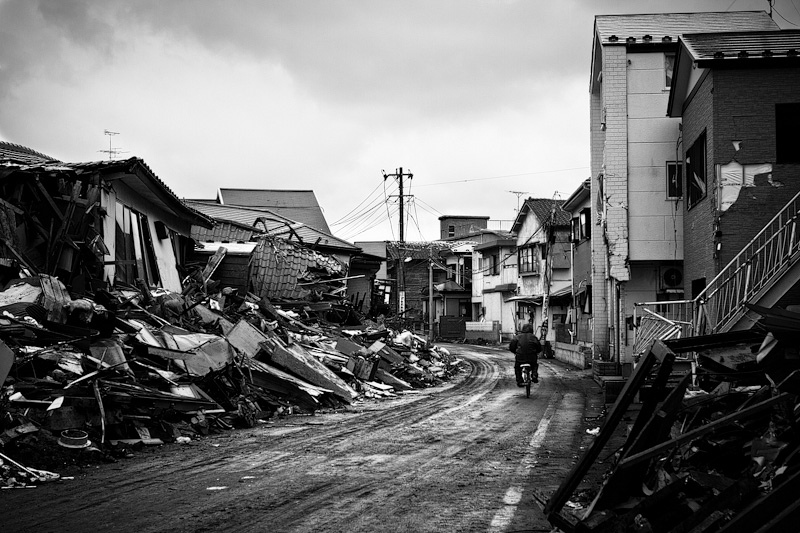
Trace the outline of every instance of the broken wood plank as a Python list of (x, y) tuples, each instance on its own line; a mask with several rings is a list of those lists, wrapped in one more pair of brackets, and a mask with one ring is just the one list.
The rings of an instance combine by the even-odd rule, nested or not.
[(784, 401), (793, 396), (788, 393), (780, 393), (780, 394), (759, 403), (722, 417), (714, 421), (683, 434), (675, 438), (628, 457), (618, 463), (618, 468), (626, 468), (655, 457), (661, 453), (681, 444), (688, 442), (709, 433), (715, 429), (732, 422), (739, 421), (759, 413), (774, 405)]
[[(661, 407), (646, 420), (641, 430), (633, 429), (621, 455), (621, 460), (632, 454), (637, 453), (667, 439), (678, 410), (681, 405), (683, 397), (692, 376), (687, 374), (678, 386), (673, 389), (664, 401)], [(586, 517), (595, 509), (607, 509), (612, 507), (632, 495), (641, 493), (641, 483), (638, 482), (644, 473), (644, 465), (637, 469), (615, 469), (605, 481), (586, 512)], [(638, 419), (644, 417), (640, 412)]]
[(210, 257), (206, 265), (201, 274), (202, 279), (204, 286), (207, 285), (210, 278), (222, 262), (227, 252), (227, 248), (220, 246), (214, 254), (214, 255)]
[(272, 362), (284, 368), (307, 381), (324, 388), (332, 390), (335, 395), (349, 403), (357, 396), (356, 392), (340, 378), (324, 365), (298, 345), (284, 346), (278, 338), (272, 338), (261, 344), (269, 355)]
[(61, 324), (65, 323), (68, 315), (67, 306), (72, 300), (63, 283), (56, 278), (42, 273), (39, 277), (43, 293), (43, 305), (48, 311), (47, 319), (53, 322)]
[(239, 320), (227, 335), (227, 339), (236, 350), (252, 358), (256, 358), (256, 356), (261, 349), (261, 343), (269, 340), (269, 336), (245, 320)]
[(375, 375), (376, 379), (386, 384), (391, 386), (396, 389), (403, 390), (410, 390), (414, 388), (407, 382), (380, 368), (378, 368)]
[(625, 384), (600, 431), (599, 435), (594, 439), (581, 458), (574, 466), (557, 490), (553, 493), (544, 509), (544, 513), (551, 523), (559, 518), (559, 512), (579, 485), (610, 439), (616, 427), (624, 417), (629, 406), (644, 383), (656, 362), (660, 361), (662, 365), (670, 363), (675, 358), (675, 354), (660, 340), (655, 339)]

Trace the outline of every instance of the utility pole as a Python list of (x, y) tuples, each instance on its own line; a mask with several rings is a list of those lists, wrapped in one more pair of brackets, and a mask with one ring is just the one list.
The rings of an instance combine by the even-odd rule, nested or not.
[[(387, 174), (383, 172), (384, 181), (390, 177), (395, 178), (399, 184), (399, 244), (398, 251), (403, 250), (404, 238), (404, 189), (403, 182), (404, 176), (411, 180), (414, 174), (408, 173), (404, 173), (402, 166), (393, 174)], [(405, 258), (401, 251), (399, 259), (397, 271), (398, 277), (397, 281), (398, 293), (398, 319), (405, 313), (405, 293), (404, 262)]]

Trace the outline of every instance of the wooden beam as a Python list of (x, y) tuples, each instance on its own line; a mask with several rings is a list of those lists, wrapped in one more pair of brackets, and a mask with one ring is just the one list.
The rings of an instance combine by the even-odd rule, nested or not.
[(788, 399), (792, 395), (788, 393), (780, 393), (780, 394), (754, 405), (725, 416), (689, 432), (685, 433), (680, 436), (628, 457), (621, 461), (617, 468), (627, 468), (652, 458), (665, 451), (684, 443), (695, 439), (709, 433), (715, 429), (733, 422), (744, 419), (759, 413), (776, 404)]
[(616, 428), (625, 415), (629, 406), (646, 380), (656, 362), (675, 358), (674, 354), (666, 347), (662, 341), (655, 339), (625, 384), (598, 435), (590, 445), (565, 479), (548, 501), (544, 509), (544, 513), (551, 522), (558, 519), (558, 513), (563, 507), (601, 453), (603, 448), (607, 444)]

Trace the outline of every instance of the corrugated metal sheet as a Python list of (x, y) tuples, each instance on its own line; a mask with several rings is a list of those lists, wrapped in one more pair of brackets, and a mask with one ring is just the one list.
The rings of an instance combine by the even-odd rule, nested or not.
[(618, 15), (600, 15), (595, 18), (596, 31), (602, 43), (607, 43), (612, 34), (617, 36), (622, 44), (629, 37), (635, 37), (639, 43), (644, 35), (651, 35), (654, 41), (660, 41), (665, 36), (669, 36), (674, 43), (682, 34), (697, 33), (743, 31), (775, 31), (780, 29), (765, 11), (733, 11), (730, 12), (680, 13)]

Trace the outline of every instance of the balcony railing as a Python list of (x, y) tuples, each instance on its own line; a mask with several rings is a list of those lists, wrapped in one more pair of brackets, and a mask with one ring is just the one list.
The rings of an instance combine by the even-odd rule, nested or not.
[[(745, 312), (745, 303), (753, 303), (763, 296), (800, 257), (800, 233), (797, 220), (800, 215), (800, 193), (797, 193), (762, 229), (715, 277), (698, 296), (691, 300), (668, 302), (648, 302), (635, 304), (637, 320), (653, 314), (659, 315), (667, 320), (681, 325), (681, 337), (703, 335), (728, 331)], [(637, 334), (637, 345), (640, 334), (657, 331), (651, 328)], [(648, 342), (656, 337), (642, 340)]]

